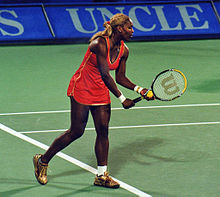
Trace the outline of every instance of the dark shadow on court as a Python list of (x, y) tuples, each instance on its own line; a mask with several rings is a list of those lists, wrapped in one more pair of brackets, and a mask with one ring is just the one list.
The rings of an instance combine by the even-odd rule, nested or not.
[[(85, 182), (83, 183), (78, 180), (80, 179), (75, 179), (71, 184), (66, 182), (52, 182), (54, 183), (49, 182), (46, 186), (46, 187), (55, 188), (63, 191), (62, 194), (56, 195), (56, 197), (60, 197), (79, 196), (83, 196), (88, 195), (89, 197), (89, 193), (92, 196), (112, 196), (123, 197), (125, 196), (125, 192), (120, 192), (121, 189), (117, 190), (108, 189), (108, 188), (94, 186), (93, 184)], [(126, 197), (133, 196), (135, 195), (131, 194), (128, 192), (127, 194), (126, 192)], [(108, 192), (108, 194), (105, 193)], [(67, 185), (68, 183), (68, 187)]]
[(80, 189), (71, 189), (71, 192), (60, 194), (62, 195), (57, 195), (57, 197), (66, 197), (71, 196), (78, 195), (78, 196), (83, 193), (88, 193), (92, 191), (92, 187), (94, 186), (86, 186), (88, 187), (84, 187)]
[[(169, 157), (159, 156), (161, 155), (156, 155), (151, 153), (153, 149), (163, 145), (166, 143), (164, 139), (160, 138), (150, 138), (142, 140), (137, 140), (133, 143), (129, 143), (122, 147), (118, 147), (114, 149), (110, 152), (111, 168), (111, 172), (116, 175), (119, 170), (127, 163), (132, 163), (130, 162), (138, 163), (142, 165), (153, 165), (154, 163), (161, 162), (192, 162), (200, 160), (205, 157), (206, 158), (207, 158), (207, 154), (197, 151), (177, 151)], [(147, 158), (149, 158), (150, 162), (147, 162)], [(113, 165), (116, 164), (118, 163), (121, 165)], [(143, 157), (143, 160), (139, 159)]]
[(36, 182), (32, 180), (16, 179), (8, 179), (2, 178), (4, 179), (0, 179), (0, 184), (9, 185), (28, 185), (30, 186), (25, 186), (14, 189), (12, 189), (4, 191), (0, 191), (0, 196), (3, 197), (10, 197), (22, 192), (24, 192), (30, 190), (34, 188), (40, 187), (40, 185), (38, 184), (36, 184)]
[[(99, 196), (111, 196), (124, 197), (125, 195), (125, 193), (124, 192), (120, 192), (121, 189), (117, 190), (114, 190), (106, 188), (101, 187), (97, 187), (93, 185), (89, 185), (91, 186), (84, 187), (80, 189), (72, 189), (72, 191), (67, 193), (64, 193), (60, 195), (57, 195), (57, 197), (66, 197), (75, 196), (79, 196), (87, 194), (89, 195), (98, 197)], [(135, 195), (128, 193), (127, 191), (126, 196), (126, 197), (133, 196)]]
[(220, 80), (218, 79), (213, 79), (215, 80), (210, 80), (200, 81), (200, 83), (198, 85), (192, 86), (191, 87), (192, 90), (196, 90), (198, 92), (203, 92), (214, 93), (218, 93), (220, 92), (219, 83), (220, 85)]
[(28, 185), (32, 185), (36, 183), (34, 180), (22, 179), (8, 178), (1, 178), (0, 180), (0, 184), (15, 184)]
[(30, 190), (37, 187), (38, 186), (29, 186), (27, 187), (23, 187), (19, 188), (6, 191), (0, 192), (0, 196), (5, 197), (7, 197), (14, 196), (14, 195), (19, 193), (22, 192), (29, 190)]
[(84, 169), (79, 169), (81, 170), (75, 170), (67, 171), (51, 175), (48, 175), (48, 179), (51, 180), (61, 177), (73, 176), (76, 175), (80, 174), (87, 173)]

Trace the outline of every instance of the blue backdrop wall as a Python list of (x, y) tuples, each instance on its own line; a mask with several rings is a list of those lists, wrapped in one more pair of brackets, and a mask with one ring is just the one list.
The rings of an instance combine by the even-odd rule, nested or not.
[(154, 40), (193, 39), (220, 38), (220, 21), (219, 17), (220, 11), (220, 1), (168, 1), (163, 0), (157, 1), (140, 1), (139, 3), (130, 1), (125, 1), (106, 3), (98, 3), (93, 1), (85, 3), (85, 1), (80, 3), (72, 0), (66, 0), (61, 3), (57, 0), (49, 1), (29, 1), (25, 4), (25, 0), (21, 1), (15, 0), (11, 3), (7, 0), (7, 4), (0, 0), (0, 43), (40, 43), (44, 42), (48, 43), (69, 42), (87, 42), (92, 35), (98, 31), (103, 31), (103, 23), (117, 13), (123, 13), (129, 16), (133, 20), (135, 33), (132, 40)]

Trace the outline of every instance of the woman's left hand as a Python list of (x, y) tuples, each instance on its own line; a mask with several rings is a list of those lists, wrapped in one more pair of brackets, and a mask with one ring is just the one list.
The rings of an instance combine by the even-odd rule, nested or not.
[(145, 88), (141, 91), (140, 95), (141, 93), (141, 96), (145, 97), (143, 98), (149, 101), (151, 100), (155, 100), (155, 98), (152, 91), (150, 89), (149, 92), (147, 88)]

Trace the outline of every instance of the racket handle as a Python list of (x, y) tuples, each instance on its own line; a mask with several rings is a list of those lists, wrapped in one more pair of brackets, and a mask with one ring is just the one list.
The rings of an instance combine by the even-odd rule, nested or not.
[(142, 97), (138, 97), (132, 101), (134, 101), (134, 103), (136, 103), (142, 100)]

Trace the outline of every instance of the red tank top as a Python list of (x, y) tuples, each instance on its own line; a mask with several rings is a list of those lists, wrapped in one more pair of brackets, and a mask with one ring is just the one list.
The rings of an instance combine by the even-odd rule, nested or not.
[[(89, 105), (100, 105), (111, 104), (109, 91), (102, 79), (97, 65), (96, 54), (90, 51), (90, 48), (88, 48), (83, 60), (79, 68), (75, 73), (71, 79), (69, 85), (67, 92), (68, 97), (69, 96), (73, 96), (76, 101), (82, 104)], [(110, 56), (110, 47), (109, 38), (105, 37), (107, 45), (107, 59), (108, 65), (110, 70), (116, 70), (119, 65), (121, 57), (123, 56), (124, 50), (124, 43), (122, 40), (121, 43), (120, 50), (118, 55), (115, 61), (111, 63)]]

